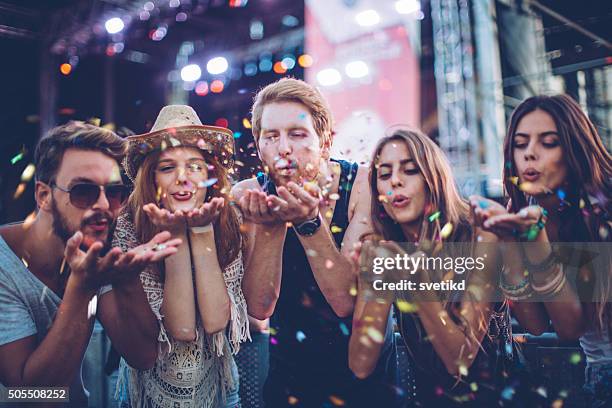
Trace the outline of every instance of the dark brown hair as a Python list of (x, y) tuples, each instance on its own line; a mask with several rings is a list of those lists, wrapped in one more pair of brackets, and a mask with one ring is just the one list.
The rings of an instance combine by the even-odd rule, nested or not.
[(78, 121), (72, 121), (66, 124), (53, 128), (43, 137), (39, 141), (36, 147), (34, 160), (36, 168), (36, 180), (49, 184), (54, 181), (65, 151), (70, 148), (98, 151), (107, 155), (120, 162), (126, 152), (127, 143), (111, 130)]

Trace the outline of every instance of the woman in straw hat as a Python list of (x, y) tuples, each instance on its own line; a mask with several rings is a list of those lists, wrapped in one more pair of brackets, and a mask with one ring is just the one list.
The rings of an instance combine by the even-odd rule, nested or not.
[(156, 365), (150, 370), (137, 370), (124, 365), (128, 375), (121, 376), (120, 382), (127, 379), (131, 406), (139, 407), (239, 407), (237, 371), (233, 356), (249, 335), (246, 305), (241, 289), (243, 271), (242, 240), (239, 215), (229, 204), (228, 196), (230, 185), (228, 174), (233, 163), (233, 133), (227, 129), (202, 125), (195, 111), (189, 106), (172, 105), (163, 107), (150, 133), (128, 137), (129, 149), (124, 162), (125, 171), (135, 185), (126, 209), (118, 220), (115, 240), (124, 250), (146, 242), (160, 229), (166, 229), (184, 240), (176, 255), (143, 272), (141, 279), (150, 304), (160, 323), (160, 353)]

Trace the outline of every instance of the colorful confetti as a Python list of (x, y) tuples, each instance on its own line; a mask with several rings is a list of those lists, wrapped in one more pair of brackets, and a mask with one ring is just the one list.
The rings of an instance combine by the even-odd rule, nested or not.
[(343, 406), (345, 405), (345, 401), (338, 397), (334, 395), (330, 395), (329, 400), (336, 406)]
[(297, 342), (302, 342), (306, 337), (306, 335), (301, 331), (297, 331), (296, 334), (296, 339), (299, 341)]
[(21, 182), (17, 187), (13, 195), (13, 199), (18, 199), (24, 192), (26, 188), (26, 183)]
[(576, 352), (574, 353), (572, 353), (569, 359), (569, 362), (574, 365), (580, 364), (579, 363), (582, 361), (582, 357), (580, 353)]
[(382, 333), (377, 329), (371, 326), (367, 328), (367, 333), (368, 335), (372, 340), (373, 341), (377, 343), (381, 343), (384, 341), (384, 337)]
[(212, 178), (205, 181), (202, 181), (198, 183), (198, 188), (206, 188), (211, 186), (217, 183), (218, 179), (216, 178)]
[(413, 313), (417, 311), (418, 311), (418, 305), (414, 303), (408, 302), (402, 299), (397, 299), (396, 304), (397, 308), (403, 313)]
[(433, 222), (438, 219), (439, 219), (440, 215), (441, 215), (440, 211), (436, 211), (428, 217), (429, 222)]
[(23, 151), (19, 153), (10, 160), (12, 165), (16, 164), (18, 162), (23, 159), (24, 155), (24, 153)]
[(35, 173), (35, 165), (31, 163), (26, 166), (21, 175), (21, 181), (26, 183), (30, 181), (34, 175)]
[(441, 238), (444, 239), (448, 238), (451, 234), (453, 230), (453, 224), (449, 222), (445, 224), (440, 233)]

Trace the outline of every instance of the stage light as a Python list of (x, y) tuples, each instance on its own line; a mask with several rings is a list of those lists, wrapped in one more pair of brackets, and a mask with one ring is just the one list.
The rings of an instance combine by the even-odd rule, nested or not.
[(244, 74), (247, 76), (255, 76), (257, 73), (258, 69), (256, 64), (251, 62), (246, 64), (245, 65), (244, 70)]
[(215, 126), (226, 128), (229, 126), (229, 123), (227, 119), (222, 117), (220, 118), (218, 118), (215, 122)]
[(421, 5), (419, 0), (399, 0), (395, 2), (395, 8), (398, 13), (403, 14), (411, 14), (421, 10)]
[(105, 23), (105, 27), (106, 31), (110, 34), (115, 34), (121, 32), (124, 28), (124, 24), (123, 20), (117, 17), (116, 17), (108, 19)]
[(283, 65), (281, 61), (276, 61), (278, 62), (274, 63), (273, 69), (275, 73), (280, 74), (284, 74), (287, 70)]
[(263, 72), (268, 72), (272, 69), (273, 65), (272, 61), (269, 59), (262, 59), (259, 63), (259, 70)]
[(201, 81), (197, 83), (195, 89), (195, 93), (199, 96), (203, 96), (207, 95), (209, 91), (209, 87), (207, 82), (205, 81)]
[(306, 54), (302, 54), (298, 59), (298, 63), (301, 67), (306, 68), (312, 66), (313, 62), (313, 58), (310, 55)]
[(283, 58), (281, 62), (282, 66), (287, 70), (290, 70), (294, 68), (295, 66), (295, 61), (294, 57), (290, 56), (286, 56), (288, 57)]
[(263, 23), (259, 20), (253, 20), (250, 24), (249, 35), (250, 33), (250, 38), (253, 40), (261, 40), (264, 36), (264, 27)]
[(369, 68), (367, 64), (363, 61), (353, 61), (348, 63), (345, 67), (345, 72), (348, 77), (355, 79), (364, 77), (369, 74)]
[(223, 57), (216, 57), (209, 60), (207, 64), (207, 71), (212, 75), (218, 75), (223, 73), (227, 71), (229, 65), (227, 60)]
[(153, 10), (155, 6), (153, 2), (149, 1), (143, 5), (143, 9), (150, 12), (151, 11)]
[(222, 81), (218, 80), (215, 80), (211, 82), (210, 87), (210, 91), (214, 93), (220, 93), (222, 92), (224, 88), (224, 84)]
[(154, 41), (160, 41), (166, 36), (167, 32), (167, 27), (163, 25), (155, 29), (150, 32), (150, 38)]
[(359, 25), (366, 27), (375, 25), (380, 22), (380, 15), (374, 10), (370, 9), (359, 13), (355, 17), (355, 19)]
[(69, 75), (72, 70), (72, 66), (68, 63), (64, 63), (60, 65), (60, 72), (64, 75)]
[(169, 7), (174, 8), (176, 8), (180, 6), (180, 0), (170, 0), (169, 3)]
[(183, 22), (187, 20), (187, 14), (183, 12), (179, 12), (175, 17), (175, 20), (178, 22)]
[(285, 15), (282, 19), (282, 24), (287, 27), (295, 27), (299, 25), (299, 20), (295, 16), (289, 15)]
[(343, 80), (339, 71), (333, 68), (329, 68), (321, 71), (316, 75), (318, 82), (323, 86), (331, 86), (339, 84)]
[(197, 81), (201, 76), (201, 71), (200, 67), (196, 64), (189, 64), (181, 69), (181, 76), (182, 80), (186, 82), (190, 82)]
[(230, 0), (229, 3), (229, 7), (232, 8), (237, 8), (244, 7), (247, 5), (248, 1), (249, 0)]

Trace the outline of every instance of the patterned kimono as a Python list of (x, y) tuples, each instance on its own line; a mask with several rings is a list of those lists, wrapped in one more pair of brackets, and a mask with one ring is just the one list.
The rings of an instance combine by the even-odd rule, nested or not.
[[(164, 290), (164, 282), (154, 268), (148, 267), (139, 275), (150, 305), (159, 322), (159, 354), (155, 366), (148, 370), (137, 370), (122, 362), (117, 389), (118, 396), (127, 381), (131, 407), (140, 408), (205, 408), (221, 406), (227, 393), (235, 390), (237, 377), (233, 355), (239, 351), (240, 343), (250, 338), (246, 304), (241, 288), (241, 283), (244, 271), (241, 251), (236, 259), (223, 270), (224, 278), (231, 304), (230, 321), (226, 330), (210, 336), (204, 332), (201, 322), (197, 324), (196, 340), (189, 342), (176, 341), (166, 333), (161, 312)], [(129, 213), (124, 213), (118, 219), (112, 246), (119, 246), (124, 252), (140, 245), (136, 236), (135, 227)], [(197, 256), (197, 251), (193, 251), (193, 256)]]

